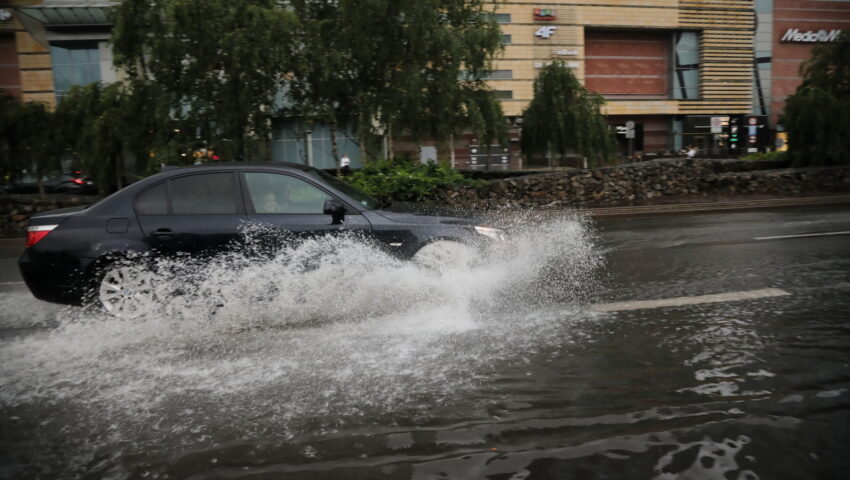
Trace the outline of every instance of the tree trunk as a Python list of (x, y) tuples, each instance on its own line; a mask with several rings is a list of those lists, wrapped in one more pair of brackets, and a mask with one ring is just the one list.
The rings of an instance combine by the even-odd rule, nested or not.
[(306, 128), (302, 127), (301, 132), (303, 136), (304, 161), (304, 165), (310, 165), (309, 152), (309, 135), (307, 132)]
[(386, 131), (387, 141), (387, 146), (388, 160), (392, 160), (395, 157), (394, 150), (392, 132), (390, 123), (388, 123)]
[(337, 178), (341, 176), (341, 167), (339, 158), (338, 153), (338, 147), (337, 142), (336, 131), (337, 125), (335, 117), (332, 116), (330, 122), (330, 131), (332, 147), (332, 154), (335, 164)]
[(115, 158), (115, 166), (114, 164), (116, 190), (120, 190), (123, 188), (122, 183), (121, 166), (123, 158), (121, 154), (117, 154)]
[(451, 168), (455, 168), (456, 167), (455, 144), (454, 139), (454, 135), (450, 135), (449, 140), (450, 162)]

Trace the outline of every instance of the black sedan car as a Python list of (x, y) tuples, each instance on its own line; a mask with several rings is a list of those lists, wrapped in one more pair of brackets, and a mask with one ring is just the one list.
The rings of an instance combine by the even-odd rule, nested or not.
[(172, 169), (142, 180), (92, 205), (44, 212), (30, 218), (26, 250), (18, 262), (22, 275), (34, 296), (45, 301), (69, 304), (83, 304), (89, 299), (111, 313), (119, 314), (132, 308), (135, 293), (117, 260), (133, 256), (210, 255), (238, 247), (246, 227), (255, 224), (281, 231), (285, 239), (349, 232), (371, 239), (398, 257), (426, 262), (438, 262), (481, 242), (502, 239), (502, 231), (461, 218), (385, 211), (376, 200), (320, 170), (296, 164), (274, 163), (196, 166)]

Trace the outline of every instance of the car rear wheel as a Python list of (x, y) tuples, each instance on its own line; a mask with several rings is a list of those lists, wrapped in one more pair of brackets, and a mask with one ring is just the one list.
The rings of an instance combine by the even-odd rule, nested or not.
[(110, 265), (104, 268), (103, 273), (97, 288), (97, 300), (103, 310), (112, 315), (123, 318), (136, 318), (152, 307), (154, 302), (153, 286), (151, 281), (152, 275), (141, 268), (129, 266)]
[(451, 268), (469, 268), (474, 264), (478, 256), (477, 250), (471, 246), (457, 241), (445, 240), (439, 240), (427, 244), (414, 254), (413, 261), (423, 266), (437, 270), (445, 270)]

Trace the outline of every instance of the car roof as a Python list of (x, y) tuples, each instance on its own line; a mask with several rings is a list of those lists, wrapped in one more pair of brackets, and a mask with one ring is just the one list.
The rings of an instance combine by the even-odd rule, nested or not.
[(180, 166), (163, 166), (161, 172), (184, 171), (195, 169), (241, 168), (288, 168), (303, 171), (307, 171), (314, 168), (301, 164), (285, 162), (254, 162), (250, 163), (242, 162), (218, 162), (216, 163)]
[[(158, 173), (140, 180), (119, 191), (96, 202), (89, 207), (92, 212), (100, 208), (108, 208), (114, 202), (119, 202), (128, 195), (132, 197), (156, 183), (177, 176), (197, 172), (221, 170), (258, 169), (264, 169), (284, 171), (310, 176), (308, 172), (316, 169), (302, 164), (283, 162), (217, 162), (209, 164), (166, 167)], [(349, 199), (348, 203), (359, 207), (359, 202)], [(342, 194), (345, 198), (349, 198), (345, 193), (336, 191), (337, 195)]]

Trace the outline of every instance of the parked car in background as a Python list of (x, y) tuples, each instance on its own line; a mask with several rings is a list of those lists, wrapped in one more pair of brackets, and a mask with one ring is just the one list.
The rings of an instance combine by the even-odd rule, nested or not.
[(97, 192), (97, 188), (91, 178), (78, 171), (57, 174), (49, 178), (45, 183), (45, 191), (51, 193), (65, 193), (92, 194)]
[[(65, 173), (55, 173), (42, 176), (41, 181), (45, 193), (91, 194), (97, 193), (97, 189), (91, 178), (80, 171), (74, 171)], [(38, 177), (32, 174), (25, 174), (16, 180), (10, 182), (4, 186), (4, 191), (8, 193), (17, 193), (22, 194), (38, 192)]]
[(502, 240), (503, 231), (463, 218), (388, 211), (376, 200), (320, 170), (297, 164), (256, 164), (206, 165), (172, 169), (139, 181), (88, 207), (77, 207), (40, 213), (30, 218), (26, 249), (19, 261), (22, 276), (35, 297), (52, 302), (78, 304), (87, 298), (115, 315), (127, 315), (138, 309), (140, 293), (121, 260), (142, 254), (148, 258), (162, 256), (203, 256), (240, 248), (246, 226), (259, 225), (271, 233), (270, 240), (288, 242), (311, 237), (349, 232), (371, 239), (395, 256), (443, 266), (484, 242)]

